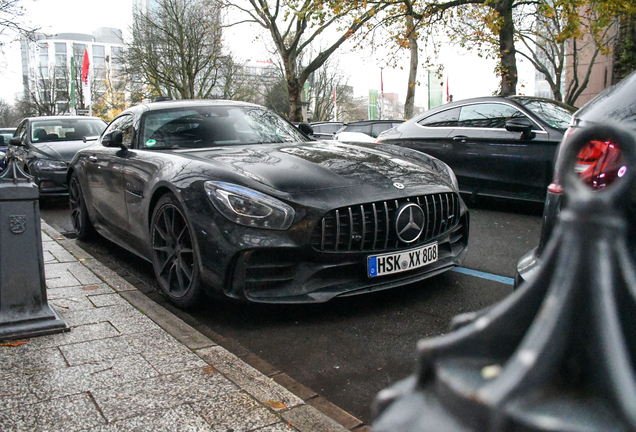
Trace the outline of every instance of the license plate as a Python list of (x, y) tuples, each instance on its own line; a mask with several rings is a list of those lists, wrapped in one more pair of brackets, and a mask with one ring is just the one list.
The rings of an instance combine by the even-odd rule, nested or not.
[(438, 247), (437, 243), (431, 243), (420, 247), (404, 251), (369, 256), (367, 260), (368, 266), (368, 277), (374, 277), (397, 273), (414, 269), (433, 263), (438, 260)]

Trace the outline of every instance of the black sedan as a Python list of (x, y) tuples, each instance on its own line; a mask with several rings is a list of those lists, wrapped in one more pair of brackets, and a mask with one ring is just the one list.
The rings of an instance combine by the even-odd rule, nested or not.
[(90, 145), (90, 140), (94, 141), (103, 132), (107, 125), (103, 120), (97, 117), (77, 116), (43, 116), (26, 118), (19, 123), (14, 136), (9, 142), (9, 148), (18, 158), (20, 167), (27, 173), (33, 176), (41, 196), (62, 196), (68, 194), (66, 175), (68, 164), (77, 151)]
[[(574, 138), (579, 132), (587, 127), (598, 125), (615, 124), (624, 129), (636, 134), (636, 71), (619, 83), (602, 92), (576, 112), (571, 126), (567, 132), (563, 142)], [(598, 190), (608, 187), (618, 178), (622, 176), (627, 168), (620, 150), (621, 143), (609, 141), (591, 141), (579, 153), (575, 169), (584, 183), (593, 189)], [(542, 229), (538, 247), (531, 250), (518, 261), (515, 279), (515, 286), (533, 278), (543, 264), (541, 256), (556, 224), (560, 210), (565, 203), (559, 172), (554, 172), (554, 181), (547, 187), (547, 197), (544, 207)], [(636, 258), (636, 190), (629, 199), (623, 202), (629, 223), (628, 245)], [(563, 157), (561, 150), (566, 144), (560, 144), (557, 161)]]
[(174, 101), (143, 104), (127, 110), (114, 120), (95, 144), (78, 152), (70, 164), (68, 174), (72, 220), (76, 234), (83, 240), (96, 232), (153, 263), (159, 286), (168, 299), (182, 308), (196, 304), (203, 292), (257, 302), (323, 302), (337, 296), (353, 295), (408, 284), (440, 273), (460, 264), (466, 252), (469, 223), (467, 208), (460, 198), (454, 174), (445, 163), (418, 152), (384, 144), (350, 145), (334, 142), (312, 141), (287, 121), (258, 105), (225, 101)]
[(447, 163), (456, 173), (462, 193), (542, 202), (545, 198), (545, 191), (552, 178), (556, 148), (569, 124), (575, 108), (543, 98), (512, 96), (468, 99), (447, 104), (431, 110), (381, 134), (377, 141), (407, 147), (427, 153)]

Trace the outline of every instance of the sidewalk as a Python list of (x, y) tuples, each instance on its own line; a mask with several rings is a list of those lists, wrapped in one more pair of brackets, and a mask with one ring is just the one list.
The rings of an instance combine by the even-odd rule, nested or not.
[[(42, 234), (48, 302), (62, 317), (71, 328), (69, 332), (0, 344), (0, 431), (178, 431), (341, 432), (349, 430), (279, 384), (212, 341), (151, 300), (126, 281), (87, 254), (72, 241), (66, 239), (42, 221)], [(370, 428), (357, 424), (355, 430), (364, 431)]]

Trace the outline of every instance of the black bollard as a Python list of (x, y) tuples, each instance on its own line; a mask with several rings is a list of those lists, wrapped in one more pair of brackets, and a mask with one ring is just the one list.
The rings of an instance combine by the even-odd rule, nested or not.
[(39, 189), (32, 179), (19, 168), (14, 158), (9, 155), (9, 162), (0, 176), (0, 340), (19, 339), (70, 330), (67, 325), (54, 310), (49, 307), (47, 300), (39, 207)]
[[(522, 286), (501, 302), (482, 311), (461, 315), (454, 320), (454, 330), (448, 334), (418, 342), (419, 363), (413, 376), (379, 393), (374, 404), (373, 432), (419, 432), (470, 431), (478, 432), (565, 431), (635, 431), (636, 425), (636, 267), (632, 253), (627, 244), (627, 225), (623, 205), (636, 188), (636, 137), (630, 132), (611, 126), (600, 126), (580, 131), (568, 142), (560, 172), (565, 174), (563, 185), (567, 203), (542, 256), (544, 265), (534, 280)], [(574, 169), (578, 153), (590, 140), (618, 142), (625, 157), (627, 169), (624, 175), (604, 190), (594, 191), (581, 182)]]

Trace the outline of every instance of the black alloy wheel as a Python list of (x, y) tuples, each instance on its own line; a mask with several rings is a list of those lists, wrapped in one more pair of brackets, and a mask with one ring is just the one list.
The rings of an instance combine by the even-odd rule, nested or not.
[(180, 203), (172, 194), (166, 194), (158, 201), (153, 214), (151, 226), (151, 232), (153, 255), (153, 266), (160, 288), (172, 303), (183, 308), (191, 307), (199, 301), (202, 292), (199, 279), (198, 256), (192, 236), (190, 227)]
[(85, 201), (77, 174), (74, 172), (69, 183), (69, 204), (74, 231), (78, 239), (83, 240), (89, 239), (95, 236), (96, 232), (89, 218)]

